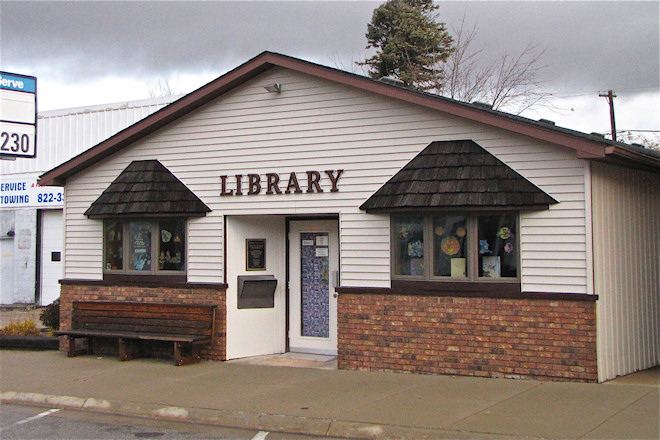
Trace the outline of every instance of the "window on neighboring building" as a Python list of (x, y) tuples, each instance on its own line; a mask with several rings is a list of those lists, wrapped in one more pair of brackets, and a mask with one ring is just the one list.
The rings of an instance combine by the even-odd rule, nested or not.
[(105, 272), (114, 273), (153, 274), (180, 273), (186, 270), (186, 219), (163, 219), (161, 220), (128, 220), (122, 221), (108, 220), (104, 221), (104, 266)]
[(513, 280), (519, 277), (517, 226), (517, 214), (512, 213), (456, 214), (438, 214), (424, 215), (392, 216), (393, 277), (402, 279), (449, 280)]

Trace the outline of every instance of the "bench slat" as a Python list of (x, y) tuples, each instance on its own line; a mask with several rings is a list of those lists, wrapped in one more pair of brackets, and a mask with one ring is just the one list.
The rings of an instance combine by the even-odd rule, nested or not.
[(112, 317), (147, 318), (169, 319), (172, 320), (174, 319), (186, 321), (207, 321), (213, 315), (212, 310), (205, 311), (205, 313), (188, 313), (166, 312), (133, 311), (129, 310), (124, 311), (112, 310), (76, 309), (74, 313), (79, 317), (105, 317), (103, 316)]
[(60, 336), (70, 335), (73, 336), (113, 337), (120, 337), (130, 339), (151, 340), (155, 340), (173, 342), (180, 342), (197, 343), (206, 342), (211, 340), (211, 336), (199, 336), (180, 334), (172, 334), (168, 335), (149, 333), (122, 331), (78, 330), (64, 330), (54, 332), (55, 335)]
[(140, 324), (133, 324), (123, 323), (119, 324), (107, 323), (84, 323), (74, 327), (75, 330), (102, 331), (120, 331), (141, 332), (155, 334), (178, 334), (201, 335), (211, 335), (211, 328), (202, 330), (193, 328), (169, 326), (166, 327), (152, 326)]
[(78, 309), (81, 310), (85, 309), (90, 310), (105, 310), (128, 311), (147, 311), (151, 313), (163, 312), (186, 313), (191, 313), (195, 314), (207, 312), (211, 308), (216, 306), (176, 304), (151, 303), (129, 302), (91, 302), (82, 301), (78, 302), (74, 302), (74, 310)]
[(194, 321), (175, 319), (162, 319), (159, 317), (149, 318), (145, 317), (139, 318), (119, 316), (91, 316), (83, 317), (77, 316), (75, 321), (73, 321), (74, 329), (76, 325), (82, 324), (101, 325), (105, 324), (126, 325), (136, 325), (155, 326), (165, 328), (187, 328), (195, 330), (202, 331), (210, 329), (212, 325), (210, 318), (204, 321), (194, 320)]

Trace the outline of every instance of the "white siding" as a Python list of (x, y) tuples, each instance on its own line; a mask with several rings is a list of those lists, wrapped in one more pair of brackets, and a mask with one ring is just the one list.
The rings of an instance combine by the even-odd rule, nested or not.
[(660, 175), (602, 164), (594, 163), (592, 168), (595, 293), (600, 296), (597, 302), (598, 330), (598, 364), (599, 380), (605, 380), (660, 364), (660, 253), (657, 248), (660, 243)]
[[(223, 279), (222, 215), (265, 214), (340, 214), (341, 266), (342, 286), (390, 286), (389, 237), (389, 216), (366, 214), (358, 209), (359, 205), (433, 140), (472, 139), (529, 179), (562, 203), (544, 212), (524, 214), (521, 223), (523, 268), (523, 288), (528, 291), (587, 293), (585, 218), (585, 162), (576, 158), (574, 151), (434, 111), (283, 69), (277, 68), (263, 74), (71, 179), (67, 185), (67, 234), (82, 234), (82, 230), (89, 230), (87, 249), (66, 249), (73, 262), (67, 262), (67, 277), (100, 277), (101, 241), (100, 222), (88, 221), (82, 214), (119, 173), (133, 160), (158, 159), (213, 210), (206, 218), (191, 221), (189, 243), (190, 281), (218, 282)], [(340, 193), (328, 193), (329, 180), (324, 175), (325, 193), (220, 197), (220, 175), (280, 173), (333, 170), (345, 170), (339, 182)], [(273, 82), (281, 83), (283, 90), (280, 94), (267, 93), (262, 85)], [(208, 231), (213, 231), (214, 240), (209, 240)]]

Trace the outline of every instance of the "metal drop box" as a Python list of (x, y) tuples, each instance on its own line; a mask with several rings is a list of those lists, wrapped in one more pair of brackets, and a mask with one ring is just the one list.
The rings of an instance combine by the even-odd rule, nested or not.
[(238, 293), (238, 309), (261, 308), (274, 308), (274, 297), (277, 281), (273, 275), (245, 275), (243, 276), (238, 276), (238, 283), (237, 287)]

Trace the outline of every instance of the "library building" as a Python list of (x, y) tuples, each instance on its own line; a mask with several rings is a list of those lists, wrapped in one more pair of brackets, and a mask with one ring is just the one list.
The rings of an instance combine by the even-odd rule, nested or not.
[(660, 152), (562, 128), (547, 120), (533, 120), (494, 110), (482, 103), (466, 103), (407, 89), (391, 79), (377, 80), (266, 51), (197, 90), (177, 100), (40, 176), (39, 185), (64, 186), (64, 275), (61, 284), (61, 348), (71, 355), (114, 337), (117, 354), (125, 360), (163, 348), (172, 351), (177, 365), (204, 359), (220, 361), (289, 352), (336, 356), (338, 369), (348, 369), (547, 380), (602, 381), (660, 364)]

